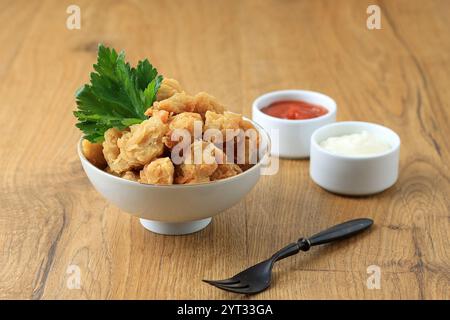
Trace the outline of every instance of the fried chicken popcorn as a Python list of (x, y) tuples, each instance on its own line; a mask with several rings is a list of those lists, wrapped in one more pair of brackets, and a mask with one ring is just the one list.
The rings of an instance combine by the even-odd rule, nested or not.
[(211, 181), (210, 177), (216, 170), (218, 165), (215, 163), (213, 164), (197, 164), (199, 165), (191, 164), (183, 164), (178, 167), (177, 176), (175, 182), (178, 184), (187, 184), (202, 183)]
[(118, 149), (117, 143), (118, 139), (122, 136), (122, 132), (115, 128), (109, 128), (105, 133), (104, 137), (105, 139), (102, 146), (103, 146), (103, 151), (104, 157), (108, 163), (109, 164), (115, 160), (118, 156), (120, 152), (119, 147)]
[[(105, 131), (103, 144), (95, 144), (83, 139), (82, 146), (83, 152), (88, 160), (93, 164), (111, 174), (128, 180), (146, 184), (166, 185), (204, 183), (228, 178), (238, 175), (251, 167), (255, 162), (255, 156), (251, 160), (252, 148), (249, 136), (242, 134), (247, 130), (252, 130), (257, 137), (255, 145), (259, 146), (259, 135), (251, 122), (243, 119), (242, 115), (227, 111), (223, 105), (214, 97), (204, 92), (191, 96), (183, 91), (177, 80), (164, 78), (158, 91), (153, 104), (145, 113), (149, 118), (122, 130), (111, 128)], [(171, 157), (175, 146), (179, 143), (184, 143), (178, 161)], [(227, 151), (232, 151), (231, 159), (227, 159)], [(237, 158), (238, 148), (242, 149), (241, 156)], [(185, 137), (190, 137), (189, 141), (183, 141)], [(213, 131), (217, 136), (207, 134)]]
[(119, 177), (132, 181), (138, 182), (139, 180), (139, 174), (134, 171), (127, 171), (121, 174), (119, 174), (113, 171), (112, 170), (108, 165), (105, 170), (106, 172), (115, 176)]
[(197, 113), (189, 112), (183, 112), (172, 117), (169, 122), (169, 131), (165, 139), (165, 143), (168, 148), (172, 148), (180, 141), (176, 139), (172, 140), (172, 134), (177, 130), (187, 130), (191, 137), (194, 138), (194, 130), (196, 122), (201, 131), (203, 126), (203, 121), (201, 115)]
[(219, 180), (231, 177), (243, 172), (239, 165), (232, 163), (230, 164), (218, 164), (218, 167), (211, 176), (210, 178), (212, 181)]
[(174, 166), (169, 157), (164, 157), (166, 158), (161, 158), (154, 160), (148, 164), (144, 166), (144, 167), (140, 172), (140, 182), (147, 184), (161, 184), (168, 185), (173, 184), (174, 176)]
[(168, 113), (164, 111), (158, 111), (150, 118), (139, 124), (130, 126), (128, 131), (121, 132), (115, 128), (110, 129), (105, 132), (105, 140), (103, 144), (103, 152), (111, 170), (119, 174), (134, 169), (140, 169), (145, 165), (162, 154), (164, 150), (163, 138), (166, 134), (168, 130)]
[(211, 181), (210, 178), (218, 167), (218, 163), (224, 163), (224, 156), (223, 152), (212, 144), (204, 141), (196, 141), (190, 145), (191, 152), (185, 157), (184, 162), (178, 167), (177, 174), (175, 181), (178, 184), (187, 184), (207, 182)]
[[(243, 159), (237, 158), (236, 159), (236, 163), (237, 161), (239, 167), (244, 171), (245, 171), (252, 167), (258, 160), (258, 140), (253, 141), (251, 140), (247, 137), (242, 141), (238, 142), (236, 145), (237, 148), (243, 148), (244, 152), (243, 153)], [(239, 154), (237, 151), (235, 154)]]
[(123, 178), (132, 181), (139, 182), (139, 177), (137, 173), (133, 171), (127, 171), (120, 176)]
[(195, 112), (200, 114), (204, 120), (207, 111), (212, 111), (216, 113), (223, 114), (225, 110), (225, 107), (219, 103), (217, 99), (214, 97), (205, 92), (201, 92), (194, 96)]
[(83, 139), (82, 144), (82, 150), (87, 160), (97, 167), (101, 169), (105, 168), (107, 164), (105, 158), (103, 154), (103, 149), (102, 144), (98, 143), (92, 143), (85, 139)]
[(167, 133), (169, 128), (167, 123), (168, 119), (168, 113), (164, 111), (157, 112), (159, 113), (154, 112), (153, 116), (139, 124), (130, 126), (130, 131), (125, 133), (118, 141), (118, 145), (120, 150), (119, 158), (125, 159), (129, 164), (131, 168), (139, 168), (160, 156), (164, 150), (163, 138)]
[(179, 93), (176, 93), (170, 97), (164, 100), (154, 102), (153, 106), (144, 113), (147, 115), (151, 115), (156, 110), (163, 110), (175, 114), (179, 114), (185, 112), (193, 112), (195, 108), (194, 97), (191, 96), (183, 92)]
[(179, 83), (177, 80), (168, 78), (164, 78), (162, 82), (160, 87), (157, 93), (156, 101), (161, 101), (167, 99), (171, 97), (176, 93), (180, 93), (183, 92)]
[(130, 167), (126, 160), (121, 157), (119, 159), (120, 151), (118, 144), (118, 140), (123, 136), (123, 132), (115, 128), (109, 128), (105, 133), (104, 137), (105, 139), (103, 143), (103, 151), (104, 157), (108, 165), (108, 169), (113, 172), (120, 173), (126, 171)]
[(193, 136), (194, 132), (194, 124), (197, 120), (203, 127), (203, 121), (200, 115), (201, 114), (190, 112), (185, 112), (178, 114), (171, 118), (169, 124), (169, 128), (170, 130), (181, 129), (185, 129), (189, 131)]
[[(240, 125), (242, 121), (242, 115), (231, 112), (225, 111), (222, 115), (212, 111), (207, 111), (205, 115), (205, 122), (204, 129), (205, 131), (211, 129), (220, 130), (223, 141), (227, 141), (235, 137), (234, 131), (240, 129)], [(217, 142), (223, 142), (221, 141), (214, 141)]]

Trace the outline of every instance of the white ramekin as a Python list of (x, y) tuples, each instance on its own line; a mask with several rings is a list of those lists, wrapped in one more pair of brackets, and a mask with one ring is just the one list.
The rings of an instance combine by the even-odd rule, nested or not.
[[(325, 126), (315, 131), (311, 138), (310, 175), (313, 181), (323, 188), (334, 193), (346, 195), (367, 195), (380, 192), (390, 187), (396, 182), (398, 175), (400, 144), (400, 138), (395, 132), (388, 128), (374, 123), (351, 121), (353, 122), (339, 122)], [(330, 137), (362, 132), (364, 130), (383, 138), (390, 144), (392, 148), (384, 153), (368, 156), (344, 156), (331, 153), (320, 146), (319, 143)]]
[[(335, 122), (337, 109), (335, 101), (331, 98), (321, 93), (312, 91), (300, 90), (283, 90), (270, 92), (260, 96), (253, 102), (252, 111), (252, 119), (263, 127), (269, 133), (272, 144), (271, 153), (286, 158), (305, 158), (309, 157), (311, 136), (314, 131), (324, 125)], [(328, 113), (322, 116), (316, 118), (303, 120), (296, 120), (282, 119), (270, 116), (262, 112), (261, 109), (275, 102), (284, 100), (298, 100), (320, 105), (328, 109)]]

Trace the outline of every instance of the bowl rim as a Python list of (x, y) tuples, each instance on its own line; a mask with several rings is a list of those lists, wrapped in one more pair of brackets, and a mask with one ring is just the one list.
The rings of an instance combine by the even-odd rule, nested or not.
[[(401, 140), (398, 134), (393, 130), (385, 126), (376, 123), (361, 121), (340, 121), (332, 123), (323, 126), (315, 130), (311, 136), (311, 149), (314, 147), (319, 151), (329, 156), (330, 156), (342, 159), (358, 161), (360, 160), (375, 159), (384, 157), (395, 152), (399, 149), (401, 144)], [(336, 127), (353, 125), (355, 124), (362, 125), (368, 127), (375, 127), (385, 131), (389, 132), (393, 135), (395, 142), (390, 149), (385, 151), (381, 153), (377, 153), (372, 155), (347, 155), (337, 154), (329, 151), (320, 146), (320, 145), (316, 140), (317, 135), (322, 131), (334, 126)]]
[(123, 182), (127, 184), (138, 185), (144, 188), (174, 188), (172, 189), (184, 188), (197, 187), (213, 185), (217, 185), (226, 183), (244, 176), (244, 175), (253, 171), (259, 169), (264, 159), (270, 156), (271, 145), (271, 141), (270, 137), (264, 128), (257, 123), (246, 117), (243, 117), (243, 119), (249, 121), (257, 128), (259, 133), (265, 136), (266, 141), (268, 142), (267, 146), (266, 151), (259, 161), (247, 170), (241, 173), (234, 176), (223, 179), (213, 181), (197, 183), (193, 184), (174, 184), (168, 185), (150, 184), (146, 184), (122, 178), (109, 173), (97, 167), (90, 162), (84, 155), (82, 151), (82, 141), (85, 139), (81, 136), (77, 144), (77, 152), (81, 162), (85, 164), (100, 174), (111, 178), (119, 182)]
[[(259, 96), (253, 101), (252, 108), (253, 113), (256, 113), (260, 116), (266, 119), (274, 122), (292, 124), (298, 124), (319, 122), (322, 120), (327, 119), (332, 117), (336, 114), (337, 110), (337, 105), (335, 100), (329, 96), (323, 93), (317, 91), (296, 89), (286, 89), (284, 90), (278, 90), (267, 92)], [(320, 104), (320, 105), (329, 111), (325, 114), (315, 118), (307, 119), (284, 119), (271, 116), (261, 111), (263, 107), (257, 105), (260, 105), (262, 100), (268, 98), (272, 96), (280, 96), (287, 95), (290, 94), (303, 94), (314, 95), (318, 97), (324, 98), (329, 100), (331, 104), (331, 107)], [(284, 99), (281, 98), (276, 101), (281, 101)], [(303, 101), (300, 99), (291, 99), (294, 100)]]

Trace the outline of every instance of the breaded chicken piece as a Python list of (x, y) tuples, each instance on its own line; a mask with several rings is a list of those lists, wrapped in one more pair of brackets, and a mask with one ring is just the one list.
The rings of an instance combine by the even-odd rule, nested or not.
[(223, 179), (234, 176), (240, 173), (242, 173), (242, 170), (238, 165), (234, 164), (219, 164), (217, 169), (215, 171), (211, 176), (210, 179), (213, 181)]
[(194, 111), (195, 106), (193, 97), (183, 92), (179, 93), (176, 93), (172, 96), (164, 100), (154, 102), (153, 106), (148, 109), (145, 113), (147, 116), (151, 116), (155, 111), (160, 110), (164, 110), (170, 113), (177, 114), (184, 112), (190, 112)]
[(197, 126), (202, 130), (203, 125), (203, 121), (201, 117), (198, 113), (187, 112), (183, 112), (173, 117), (169, 120), (169, 131), (164, 141), (168, 148), (172, 148), (180, 141), (176, 140), (172, 140), (171, 137), (172, 133), (176, 130), (187, 130), (191, 137), (191, 143), (194, 139), (194, 128), (195, 122), (198, 122)]
[(174, 166), (169, 157), (161, 158), (154, 160), (150, 163), (144, 166), (144, 167), (140, 172), (140, 182), (147, 184), (159, 184), (168, 185), (173, 184), (174, 170)]
[[(119, 154), (120, 154), (120, 150), (118, 146), (118, 140), (123, 136), (123, 132), (115, 128), (110, 128), (105, 132), (104, 137), (105, 139), (103, 143), (103, 154), (109, 166), (108, 168), (112, 171), (116, 171), (112, 169), (113, 167), (117, 169), (119, 167), (127, 167), (126, 162), (122, 160), (118, 160)], [(126, 171), (124, 170), (120, 170), (117, 172)]]
[(196, 95), (195, 94), (194, 101), (195, 107), (194, 112), (198, 113), (202, 116), (203, 120), (207, 111), (212, 111), (216, 113), (223, 114), (225, 110), (225, 107), (219, 103), (217, 99), (213, 96), (205, 92), (201, 92)]
[(123, 178), (132, 181), (139, 182), (139, 176), (136, 172), (132, 171), (126, 171), (120, 176)]
[(153, 116), (139, 124), (130, 126), (130, 132), (126, 132), (118, 141), (120, 152), (119, 158), (122, 158), (128, 162), (131, 168), (139, 168), (150, 162), (162, 154), (164, 150), (163, 138), (168, 131), (168, 113), (164, 111), (153, 112)]
[[(119, 176), (120, 176), (125, 172), (139, 167), (138, 163), (131, 162), (122, 155), (124, 154), (119, 154), (119, 156), (113, 161), (109, 163), (109, 166), (110, 170), (117, 174)], [(119, 139), (127, 139), (129, 135), (129, 132), (127, 132)]]
[(189, 131), (193, 136), (194, 132), (194, 125), (195, 121), (199, 121), (201, 125), (200, 127), (201, 129), (203, 125), (203, 121), (201, 117), (198, 113), (188, 112), (184, 112), (177, 115), (176, 115), (169, 120), (169, 128), (170, 130), (181, 129), (185, 129)]
[(175, 184), (191, 184), (207, 182), (211, 181), (210, 177), (214, 172), (217, 168), (217, 164), (216, 163), (212, 164), (201, 164), (197, 165), (187, 164), (183, 164), (177, 167), (177, 175), (175, 179)]
[(121, 174), (119, 174), (115, 172), (108, 166), (105, 170), (106, 172), (115, 176), (119, 177), (132, 181), (139, 182), (139, 174), (133, 171), (127, 171)]
[[(258, 161), (258, 153), (260, 146), (261, 137), (257, 129), (253, 125), (252, 123), (243, 119), (239, 122), (239, 126), (242, 131), (234, 137), (234, 141), (230, 139), (224, 143), (224, 147), (225, 151), (231, 159), (234, 154), (234, 160), (233, 162), (241, 166), (244, 171), (249, 168)], [(228, 148), (234, 148), (234, 150), (228, 150)]]
[[(117, 139), (117, 146), (120, 151), (116, 158), (111, 161), (107, 158), (109, 166), (112, 171), (121, 174), (121, 173), (135, 169), (140, 169), (145, 165), (162, 154), (164, 150), (163, 137), (168, 133), (168, 113), (165, 111), (156, 111), (152, 117), (142, 122), (142, 123), (130, 126), (130, 131), (123, 132), (121, 137)], [(106, 133), (105, 135), (105, 143), (106, 141)]]
[(245, 133), (246, 131), (246, 136), (247, 138), (251, 137), (256, 139), (256, 145), (259, 149), (259, 147), (261, 143), (261, 137), (256, 127), (249, 121), (242, 119), (239, 125), (241, 129), (243, 129)]
[[(245, 137), (245, 141), (236, 143), (235, 163), (237, 163), (242, 170), (245, 171), (252, 167), (253, 165), (257, 163), (259, 157), (258, 152), (259, 145), (257, 140), (255, 141), (251, 140), (249, 137)], [(242, 156), (238, 153), (242, 152), (242, 146), (244, 154)]]
[(190, 184), (210, 181), (210, 176), (215, 172), (218, 167), (218, 163), (223, 163), (223, 152), (212, 144), (204, 141), (196, 141), (191, 144), (191, 153), (185, 158), (184, 163), (177, 167), (175, 183), (180, 184)]
[(204, 131), (211, 129), (216, 129), (221, 131), (222, 137), (222, 141), (214, 141), (219, 142), (227, 141), (235, 137), (230, 131), (227, 136), (227, 130), (240, 130), (240, 124), (242, 120), (242, 115), (231, 112), (224, 111), (224, 114), (219, 114), (211, 111), (207, 111), (205, 115), (205, 120)]
[(101, 169), (104, 169), (107, 165), (107, 163), (103, 154), (103, 147), (101, 143), (92, 143), (89, 141), (83, 138), (82, 143), (82, 149), (83, 153), (87, 160), (95, 166)]
[(166, 78), (164, 78), (157, 93), (156, 101), (161, 101), (169, 98), (175, 94), (176, 93), (181, 93), (182, 89), (178, 81), (174, 79)]
[(108, 165), (104, 170), (106, 172), (113, 175), (117, 175), (115, 172), (114, 173)]

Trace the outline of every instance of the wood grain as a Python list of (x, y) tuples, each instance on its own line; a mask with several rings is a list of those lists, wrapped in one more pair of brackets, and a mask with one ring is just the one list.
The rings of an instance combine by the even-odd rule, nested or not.
[[(0, 5), (0, 81), (0, 151), (0, 299), (93, 299), (246, 298), (223, 292), (202, 283), (200, 279), (223, 278), (265, 258), (274, 251), (293, 240), (344, 220), (363, 216), (372, 217), (376, 224), (371, 232), (340, 244), (316, 249), (280, 262), (277, 266), (273, 288), (253, 298), (266, 299), (450, 299), (449, 201), (450, 45), (449, 1), (360, 1), (237, 0), (233, 1), (138, 1), (76, 0), (81, 9), (82, 30), (68, 30), (65, 26), (69, 1), (1, 1)], [(365, 120), (384, 124), (398, 132), (402, 140), (400, 179), (394, 187), (376, 196), (357, 198), (335, 196), (317, 187), (309, 178), (307, 161), (282, 160), (279, 174), (263, 178), (243, 201), (215, 218), (208, 228), (193, 235), (178, 237), (159, 236), (145, 231), (137, 219), (108, 204), (91, 186), (80, 165), (75, 148), (80, 132), (76, 130), (73, 115), (75, 90), (88, 79), (99, 41), (125, 51), (133, 62), (142, 57), (149, 57), (163, 74), (178, 79), (189, 92), (204, 90), (213, 94), (235, 111), (250, 115), (251, 100), (267, 91), (286, 88), (304, 88), (325, 92), (338, 102), (338, 120)], [(377, 3), (382, 9), (382, 30), (366, 29), (366, 7)], [(369, 290), (366, 286), (368, 265), (379, 265), (382, 271), (381, 290)], [(81, 270), (81, 289), (67, 289), (68, 265), (77, 265)]]

